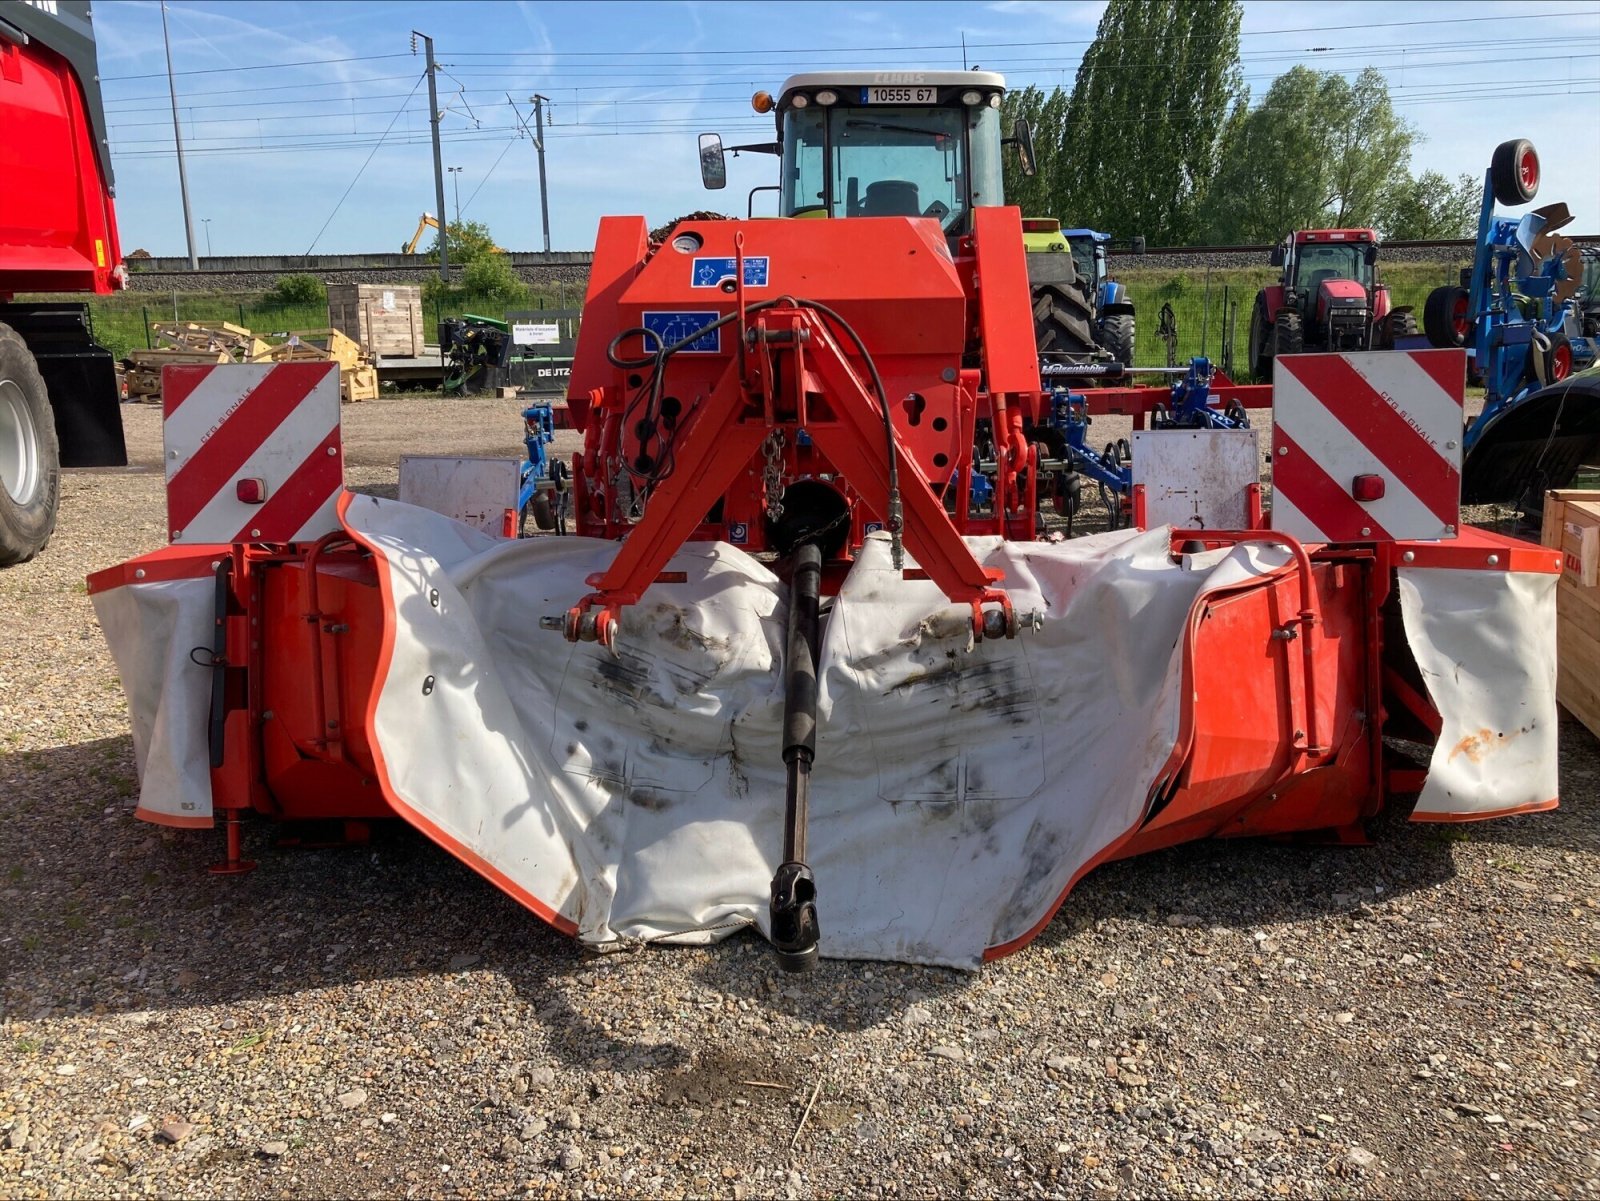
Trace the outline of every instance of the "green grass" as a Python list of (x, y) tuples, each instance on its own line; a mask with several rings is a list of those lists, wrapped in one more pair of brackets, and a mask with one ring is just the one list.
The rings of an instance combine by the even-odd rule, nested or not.
[[(243, 326), (268, 339), (295, 331), (322, 329), (328, 326), (328, 311), (325, 303), (283, 305), (264, 292), (174, 293), (123, 293), (110, 296), (87, 298), (95, 338), (119, 360), (152, 344), (150, 323), (179, 321), (224, 321)], [(467, 296), (457, 297), (439, 305), (424, 301), (424, 317), (428, 342), (435, 342), (438, 319), (468, 313), (500, 318), (509, 310), (550, 308), (581, 304), (581, 290), (575, 285), (560, 289), (530, 289), (527, 301), (508, 305), (502, 300)], [(26, 299), (83, 300), (82, 296), (62, 295)]]
[[(1157, 366), (1165, 365), (1165, 344), (1157, 335), (1162, 305), (1171, 304), (1177, 324), (1177, 360), (1180, 365), (1203, 352), (1220, 363), (1226, 312), (1231, 315), (1234, 359), (1237, 377), (1243, 378), (1248, 343), (1250, 314), (1257, 291), (1277, 280), (1278, 271), (1265, 264), (1259, 267), (1218, 269), (1187, 272), (1133, 268), (1117, 271), (1114, 276), (1127, 286), (1137, 314), (1136, 365)], [(1389, 286), (1393, 306), (1413, 306), (1420, 325), (1422, 307), (1431, 289), (1457, 280), (1461, 263), (1397, 263), (1379, 264), (1379, 279)]]

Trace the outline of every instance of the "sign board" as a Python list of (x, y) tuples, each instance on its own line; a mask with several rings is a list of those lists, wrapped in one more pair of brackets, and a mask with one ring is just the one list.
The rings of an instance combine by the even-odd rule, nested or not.
[(177, 544), (280, 544), (311, 541), (340, 528), (337, 505), (343, 486), (338, 365), (330, 362), (291, 362), (278, 364), (167, 365), (162, 369), (163, 423), (170, 542)]
[(1458, 349), (1302, 354), (1274, 359), (1273, 501), (1271, 526), (1306, 542), (1326, 543), (1455, 538), (1459, 523), (1466, 354)]
[(386, 312), (393, 312), (396, 308), (396, 299), (394, 291), (390, 290), (382, 291), (381, 306)]
[(1132, 480), (1144, 488), (1144, 522), (1147, 529), (1167, 525), (1182, 529), (1242, 530), (1250, 527), (1249, 485), (1260, 482), (1260, 461), (1257, 433), (1254, 429), (1226, 430), (1176, 430), (1135, 431), (1132, 436)]
[(401, 455), (399, 465), (399, 501), (446, 515), (493, 536), (506, 532), (508, 512), (511, 516), (510, 528), (514, 531), (520, 496), (522, 461), (512, 458), (478, 458), (449, 456)]
[(560, 326), (554, 323), (516, 323), (512, 325), (513, 344), (518, 345), (556, 345), (560, 343)]

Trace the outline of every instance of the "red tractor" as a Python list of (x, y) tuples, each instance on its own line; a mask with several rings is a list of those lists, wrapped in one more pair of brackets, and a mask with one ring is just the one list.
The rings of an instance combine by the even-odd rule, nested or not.
[(1249, 357), (1252, 372), (1259, 381), (1270, 377), (1272, 359), (1278, 355), (1315, 351), (1394, 349), (1397, 340), (1418, 334), (1410, 305), (1392, 310), (1387, 286), (1378, 282), (1376, 270), (1378, 239), (1374, 229), (1299, 230), (1272, 249), (1270, 263), (1282, 269), (1281, 281), (1259, 292), (1251, 315)]

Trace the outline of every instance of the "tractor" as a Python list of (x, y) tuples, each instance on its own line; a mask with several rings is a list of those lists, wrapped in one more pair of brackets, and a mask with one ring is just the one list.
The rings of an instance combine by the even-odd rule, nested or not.
[[(602, 216), (566, 395), (583, 447), (571, 457), (571, 535), (502, 540), (420, 507), (340, 489), (336, 367), (315, 362), (167, 368), (168, 547), (96, 574), (87, 586), (126, 683), (142, 785), (137, 816), (183, 829), (226, 827), (226, 872), (245, 871), (242, 819), (405, 820), (556, 928), (602, 950), (763, 933), (786, 970), (809, 969), (821, 955), (976, 968), (1037, 936), (1079, 878), (1099, 864), (1204, 837), (1305, 834), (1353, 843), (1393, 793), (1417, 794), (1416, 819), (1450, 821), (1548, 809), (1556, 804), (1553, 607), (1559, 554), (1458, 525), (1453, 454), (1417, 431), (1459, 419), (1465, 352), (1301, 357), (1300, 407), (1274, 405), (1273, 528), (1264, 526), (1255, 435), (1193, 408), (1133, 467), (1133, 529), (1063, 542), (1040, 522), (1041, 427), (1082, 425), (1042, 388), (1020, 211), (1003, 204), (999, 75), (953, 72), (798, 75), (755, 107), (776, 114), (783, 220), (684, 220), (654, 239), (644, 215)], [(707, 135), (699, 158), (709, 183), (727, 183), (721, 139)], [(1146, 519), (1170, 482), (1192, 492), (1173, 521)], [(1430, 750), (1427, 771), (1392, 758), (1399, 741)], [(1157, 457), (1177, 478), (1138, 482)], [(1356, 427), (1320, 420), (1329, 404)]]
[[(1133, 367), (1135, 344), (1135, 311), (1125, 285), (1108, 277), (1107, 251), (1112, 235), (1088, 229), (1063, 230), (1056, 218), (1023, 218), (1024, 243), (1029, 254), (1029, 272), (1034, 294), (1036, 333), (1040, 352), (1054, 360), (1087, 361), (1100, 350), (1125, 367)], [(1137, 237), (1130, 244), (1135, 255), (1144, 253), (1144, 238)], [(1041, 257), (1059, 255), (1061, 259)]]
[(1377, 279), (1378, 236), (1373, 229), (1298, 230), (1271, 250), (1270, 265), (1281, 268), (1280, 281), (1259, 291), (1252, 312), (1249, 337), (1249, 363), (1257, 379), (1268, 379), (1275, 356), (1313, 351), (1394, 349), (1398, 341), (1418, 334), (1411, 307), (1391, 308), (1388, 288)]

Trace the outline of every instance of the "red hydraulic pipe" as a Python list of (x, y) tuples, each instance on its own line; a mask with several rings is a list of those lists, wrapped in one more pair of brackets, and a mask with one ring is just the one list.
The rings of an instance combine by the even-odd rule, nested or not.
[(1251, 531), (1174, 531), (1172, 538), (1175, 545), (1187, 540), (1236, 545), (1247, 543), (1278, 545), (1287, 549), (1295, 556), (1299, 578), (1301, 604), (1298, 621), (1302, 631), (1301, 637), (1304, 666), (1304, 689), (1306, 701), (1306, 755), (1324, 755), (1329, 748), (1318, 743), (1315, 674), (1314, 633), (1319, 621), (1311, 557), (1297, 538), (1282, 532), (1269, 530)]

